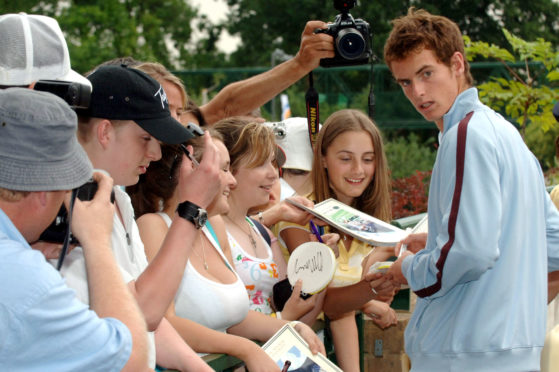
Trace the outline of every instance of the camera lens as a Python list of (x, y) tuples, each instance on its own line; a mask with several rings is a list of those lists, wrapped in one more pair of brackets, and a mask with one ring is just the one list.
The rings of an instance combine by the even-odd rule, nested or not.
[(352, 28), (347, 28), (340, 30), (336, 39), (336, 46), (339, 53), (342, 57), (348, 60), (354, 60), (360, 58), (364, 52), (366, 47), (364, 38), (356, 29)]

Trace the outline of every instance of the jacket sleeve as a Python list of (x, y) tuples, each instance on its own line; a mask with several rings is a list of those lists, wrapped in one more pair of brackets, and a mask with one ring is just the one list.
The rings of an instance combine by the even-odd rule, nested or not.
[(499, 166), (498, 156), (490, 138), (474, 130), (470, 124), (467, 133), (464, 167), (461, 190), (457, 182), (457, 130), (451, 129), (441, 143), (431, 185), (429, 209), (429, 235), (425, 249), (404, 260), (402, 270), (411, 288), (418, 296), (435, 298), (443, 295), (457, 285), (476, 280), (494, 265), (500, 254), (499, 243), (502, 207), (500, 195)]
[(546, 230), (548, 261), (548, 272), (559, 271), (559, 211), (546, 191), (544, 197), (545, 197), (546, 225)]

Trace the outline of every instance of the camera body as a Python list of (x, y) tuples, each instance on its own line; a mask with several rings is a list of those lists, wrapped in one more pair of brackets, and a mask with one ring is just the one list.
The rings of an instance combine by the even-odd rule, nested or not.
[(334, 37), (334, 44), (335, 56), (332, 58), (327, 58), (321, 59), (320, 64), (323, 67), (358, 65), (369, 63), (372, 56), (370, 27), (368, 23), (361, 19), (354, 19), (348, 11), (355, 5), (355, 1), (334, 0), (334, 7), (341, 12), (336, 17), (333, 23), (329, 24), (327, 29), (319, 29), (314, 32), (319, 33), (325, 33)]
[(34, 90), (49, 92), (65, 100), (72, 109), (88, 109), (91, 97), (91, 89), (89, 86), (74, 82), (53, 80), (38, 80), (33, 87)]
[[(56, 243), (63, 243), (68, 229), (68, 213), (64, 205), (62, 205), (55, 219), (40, 236), (38, 240)], [(89, 201), (93, 199), (98, 187), (97, 182), (92, 179), (90, 180), (78, 188), (76, 190), (76, 197), (83, 201)], [(78, 240), (75, 237), (71, 236), (70, 244), (79, 244)], [(114, 202), (114, 190), (111, 195), (111, 202)]]

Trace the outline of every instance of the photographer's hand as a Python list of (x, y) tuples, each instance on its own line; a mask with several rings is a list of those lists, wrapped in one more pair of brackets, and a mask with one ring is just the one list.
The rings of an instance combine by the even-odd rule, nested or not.
[[(98, 189), (92, 201), (81, 201), (76, 198), (74, 206), (71, 224), (72, 231), (79, 240), (83, 249), (85, 260), (87, 275), (90, 308), (101, 318), (109, 317), (118, 319), (126, 325), (132, 336), (132, 352), (126, 366), (127, 370), (144, 370), (146, 365), (148, 352), (146, 326), (144, 318), (124, 281), (113, 255), (111, 247), (111, 237), (114, 215), (114, 206), (111, 202), (111, 196), (113, 181), (107, 174), (100, 172), (95, 172), (93, 178), (98, 184)], [(67, 210), (70, 200), (70, 193), (68, 193), (65, 203)]]
[(315, 29), (322, 29), (327, 28), (327, 23), (320, 21), (309, 21), (306, 25), (301, 37), (300, 49), (294, 59), (301, 67), (307, 73), (318, 67), (321, 59), (326, 58), (333, 58), (335, 54), (334, 51), (334, 42), (332, 36), (324, 33), (315, 33)]
[[(71, 231), (78, 239), (84, 248), (92, 241), (96, 241), (100, 239), (105, 239), (109, 240), (112, 232), (113, 222), (114, 206), (111, 202), (111, 194), (113, 185), (113, 181), (111, 177), (101, 172), (95, 172), (92, 177), (98, 184), (98, 189), (92, 201), (82, 201), (76, 198), (73, 211)], [(70, 192), (65, 201), (66, 207), (68, 210)]]

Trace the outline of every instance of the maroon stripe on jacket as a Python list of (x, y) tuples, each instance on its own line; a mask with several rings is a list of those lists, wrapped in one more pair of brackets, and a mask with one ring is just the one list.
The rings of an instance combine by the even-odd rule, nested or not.
[(458, 127), (456, 161), (456, 179), (448, 225), (448, 231), (449, 239), (446, 244), (442, 247), (440, 256), (436, 264), (438, 271), (437, 276), (437, 280), (433, 285), (414, 292), (420, 297), (427, 297), (433, 295), (441, 289), (444, 264), (455, 240), (455, 232), (463, 182), (466, 144), (467, 128), (469, 122), (473, 114), (473, 111), (467, 114), (460, 122)]

